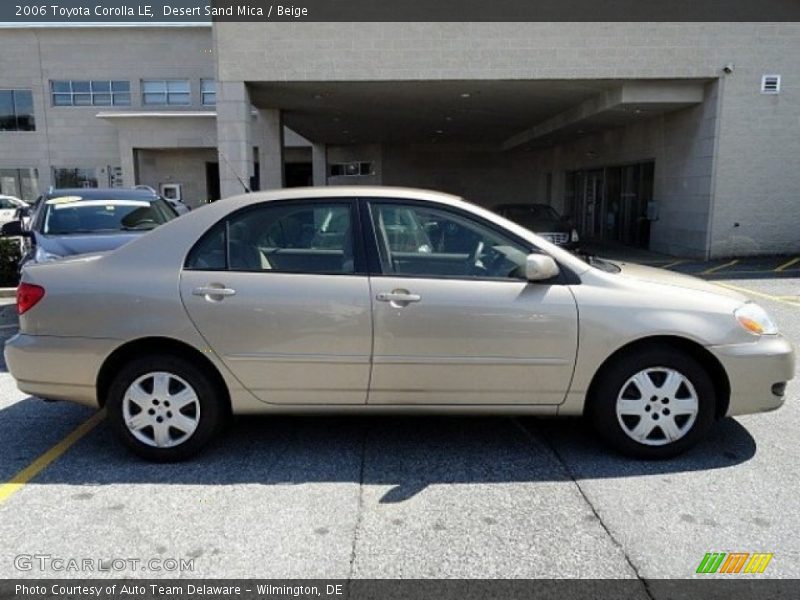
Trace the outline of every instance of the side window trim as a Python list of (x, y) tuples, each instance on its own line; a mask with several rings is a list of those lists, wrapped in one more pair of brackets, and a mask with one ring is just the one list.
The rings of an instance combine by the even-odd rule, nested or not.
[[(444, 207), (437, 203), (418, 199), (386, 197), (360, 197), (359, 202), (362, 215), (362, 230), (370, 277), (388, 277), (406, 279), (434, 279), (464, 281), (489, 281), (515, 283), (519, 283), (519, 279), (488, 277), (471, 277), (442, 275), (406, 274), (390, 272), (384, 272), (379, 253), (379, 234), (376, 230), (372, 216), (372, 206), (382, 204), (402, 204), (444, 211), (451, 211), (461, 217), (479, 224), (525, 248), (528, 253), (546, 253), (542, 249), (517, 235), (502, 228), (493, 223), (460, 208), (449, 206)], [(561, 273), (552, 284), (580, 284), (580, 278), (559, 262)]]
[[(373, 206), (382, 204), (397, 205), (405, 205), (411, 207), (420, 207), (447, 213), (451, 212), (461, 218), (482, 226), (524, 248), (528, 253), (542, 251), (529, 242), (473, 214), (455, 207), (441, 205), (437, 203), (416, 199), (382, 197), (376, 198), (361, 198), (367, 217), (362, 225), (365, 229), (365, 238), (369, 257), (370, 275), (374, 277), (387, 277), (409, 279), (433, 279), (467, 281), (489, 281), (519, 283), (520, 279), (504, 277), (480, 277), (456, 275), (443, 275), (415, 274), (388, 272), (384, 269), (379, 247), (382, 235), (375, 227), (372, 210)], [(388, 245), (388, 240), (383, 242)]]
[[(286, 274), (363, 276), (368, 275), (366, 253), (363, 235), (363, 227), (360, 207), (357, 199), (353, 197), (335, 197), (329, 197), (276, 200), (261, 202), (243, 207), (225, 215), (206, 229), (189, 250), (184, 258), (182, 270), (190, 271), (211, 272), (262, 273), (267, 274), (272, 272)], [(304, 271), (231, 269), (230, 258), (230, 237), (229, 232), (231, 219), (266, 206), (275, 207), (286, 204), (304, 205), (313, 204), (340, 204), (348, 207), (350, 215), (350, 232), (353, 249), (354, 268), (353, 272), (343, 273), (325, 273)], [(224, 255), (225, 269), (192, 267), (189, 263), (195, 251), (201, 244), (218, 226), (224, 227), (223, 235)]]

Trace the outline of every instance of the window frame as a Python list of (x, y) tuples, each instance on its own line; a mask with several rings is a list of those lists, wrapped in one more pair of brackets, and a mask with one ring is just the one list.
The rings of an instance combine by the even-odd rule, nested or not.
[[(33, 91), (32, 89), (22, 88), (0, 88), (0, 92), (9, 92), (11, 95), (11, 101), (14, 121), (15, 125), (15, 129), (0, 129), (0, 133), (31, 133), (37, 131)], [(17, 94), (21, 92), (26, 93), (30, 95), (30, 101), (31, 109), (30, 113), (21, 114), (18, 109)], [(32, 127), (26, 129), (20, 127), (20, 116), (27, 117)]]
[[(49, 80), (50, 88), (50, 102), (52, 108), (74, 108), (99, 107), (132, 106), (131, 80), (119, 79), (52, 79)], [(74, 91), (75, 83), (88, 83), (88, 91)], [(75, 97), (79, 95), (89, 97), (89, 102), (84, 104), (75, 103)], [(56, 96), (69, 96), (70, 102), (66, 104), (56, 103)], [(69, 84), (69, 91), (55, 91), (56, 84), (65, 84)], [(108, 83), (108, 89), (95, 90), (93, 83)], [(109, 103), (95, 103), (95, 97), (108, 96)], [(114, 85), (121, 83), (127, 84), (127, 91), (114, 90)], [(115, 101), (122, 96), (127, 96), (127, 103)]]
[[(506, 238), (525, 249), (528, 254), (534, 253), (549, 255), (544, 250), (514, 233), (480, 216), (457, 207), (419, 199), (380, 197), (360, 198), (362, 208), (360, 213), (364, 219), (361, 224), (367, 255), (370, 277), (463, 281), (481, 281), (504, 282), (511, 284), (531, 283), (522, 278), (494, 277), (483, 277), (452, 275), (407, 274), (384, 271), (380, 257), (378, 232), (374, 225), (372, 206), (383, 204), (413, 206), (445, 212), (451, 212), (459, 217), (480, 225)], [(580, 283), (578, 276), (553, 257), (559, 267), (559, 276), (546, 283), (559, 284), (571, 284)]]
[[(193, 97), (191, 79), (173, 78), (165, 79), (140, 79), (141, 100), (142, 106), (192, 106), (193, 102)], [(163, 83), (164, 87), (163, 92), (147, 92), (145, 89), (145, 83)], [(169, 84), (176, 82), (186, 83), (189, 91), (170, 91)], [(188, 102), (174, 103), (170, 102), (170, 98), (171, 94), (178, 95), (188, 95)], [(164, 98), (164, 102), (150, 102), (146, 101), (145, 97), (152, 94), (163, 94)]]
[[(368, 276), (364, 239), (361, 233), (363, 226), (360, 204), (356, 198), (348, 197), (326, 197), (318, 198), (281, 199), (262, 202), (242, 207), (226, 214), (216, 221), (203, 232), (191, 246), (183, 259), (181, 271), (200, 272), (209, 272), (235, 274), (285, 274), (315, 276)], [(349, 273), (328, 273), (301, 271), (252, 269), (230, 269), (229, 234), (230, 220), (264, 208), (281, 207), (287, 205), (305, 206), (315, 204), (331, 205), (338, 204), (349, 207), (350, 213), (350, 225), (353, 249), (354, 271)], [(221, 224), (224, 228), (224, 237), (225, 266), (223, 269), (190, 267), (188, 264), (195, 251)]]
[[(212, 107), (216, 106), (217, 83), (215, 79), (201, 78), (200, 85), (201, 105), (205, 107)], [(213, 89), (209, 90), (204, 89), (204, 87), (207, 83), (211, 83), (213, 85)], [(214, 102), (207, 102), (205, 98), (209, 95), (214, 97)]]

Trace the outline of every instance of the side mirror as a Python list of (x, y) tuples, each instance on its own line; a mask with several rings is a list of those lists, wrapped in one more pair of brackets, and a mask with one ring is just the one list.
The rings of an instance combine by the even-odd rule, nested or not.
[(17, 220), (18, 221), (11, 221), (4, 224), (0, 230), (0, 237), (26, 237), (30, 235), (29, 232), (24, 229), (22, 222)]
[(559, 269), (553, 258), (549, 256), (541, 254), (529, 254), (526, 258), (526, 264), (525, 275), (527, 280), (532, 282), (545, 280), (553, 278), (559, 274)]

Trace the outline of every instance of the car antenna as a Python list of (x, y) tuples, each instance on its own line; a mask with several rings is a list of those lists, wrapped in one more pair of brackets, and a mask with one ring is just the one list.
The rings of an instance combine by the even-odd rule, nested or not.
[(237, 171), (229, 161), (224, 153), (221, 149), (217, 148), (219, 156), (223, 159), (227, 166), (234, 174), (237, 179), (244, 189), (245, 193), (251, 193), (251, 190), (246, 184)]

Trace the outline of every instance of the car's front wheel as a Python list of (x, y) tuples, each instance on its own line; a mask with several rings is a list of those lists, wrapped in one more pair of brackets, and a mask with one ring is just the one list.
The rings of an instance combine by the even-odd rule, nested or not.
[(673, 349), (652, 348), (624, 355), (610, 365), (601, 373), (590, 398), (589, 414), (599, 434), (615, 448), (626, 454), (642, 458), (668, 458), (684, 452), (703, 438), (713, 424), (716, 400), (714, 385), (706, 369), (693, 357)]
[(213, 437), (222, 423), (225, 414), (218, 390), (207, 376), (190, 362), (180, 357), (168, 355), (161, 355), (132, 360), (122, 368), (111, 384), (106, 405), (110, 425), (126, 446), (145, 459), (162, 462), (182, 460), (196, 453)]

